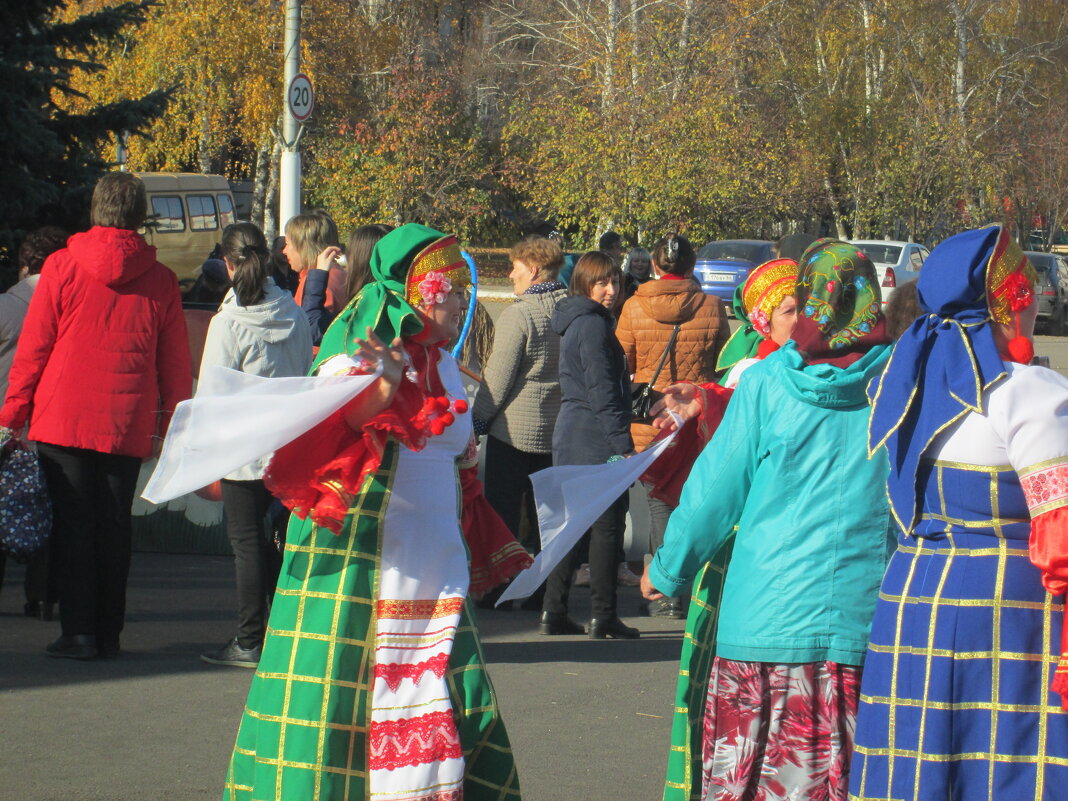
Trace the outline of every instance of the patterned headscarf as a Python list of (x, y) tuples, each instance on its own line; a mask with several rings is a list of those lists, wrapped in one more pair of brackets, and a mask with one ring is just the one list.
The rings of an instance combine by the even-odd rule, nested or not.
[(923, 265), (917, 287), (920, 305), (926, 314), (916, 319), (898, 340), (886, 370), (870, 390), (873, 396), (868, 452), (873, 453), (885, 443), (890, 459), (888, 491), (891, 510), (898, 525), (906, 535), (914, 528), (917, 513), (916, 476), (920, 461), (938, 434), (970, 411), (983, 412), (983, 393), (1007, 374), (991, 329), (990, 321), (1010, 322), (1037, 281), (1037, 276), (1005, 229), (993, 226), (958, 234), (937, 245)]
[(799, 312), (799, 319), (792, 338), (808, 364), (829, 363), (843, 368), (860, 359), (872, 346), (889, 342), (881, 307), (881, 295), (876, 269), (868, 257), (854, 245), (838, 240), (825, 238), (818, 240), (806, 249), (799, 265), (796, 296)]
[(775, 259), (756, 267), (749, 275), (746, 281), (736, 289), (733, 305), (736, 318), (743, 323), (731, 336), (720, 353), (717, 362), (717, 371), (728, 370), (740, 361), (755, 356), (761, 343), (770, 335), (770, 321), (772, 314), (785, 298), (794, 294), (797, 275), (797, 263), (790, 259)]

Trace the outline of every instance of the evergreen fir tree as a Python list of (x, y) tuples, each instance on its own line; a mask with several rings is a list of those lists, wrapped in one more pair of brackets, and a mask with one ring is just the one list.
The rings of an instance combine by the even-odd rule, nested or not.
[(80, 94), (71, 87), (71, 76), (80, 70), (94, 72), (103, 68), (91, 58), (94, 48), (119, 36), (127, 27), (144, 21), (145, 13), (157, 0), (135, 0), (82, 15), (69, 22), (57, 21), (68, 0), (17, 0), (0, 4), (0, 105), (4, 114), (4, 125), (0, 127), (0, 261), (12, 262), (15, 245), (25, 230), (45, 224), (58, 224), (72, 231), (86, 227), (90, 200), (93, 183), (110, 165), (96, 153), (100, 145), (122, 130), (137, 134), (165, 110), (170, 90), (157, 90), (143, 97), (96, 106), (83, 113), (72, 113), (58, 106), (58, 98)]

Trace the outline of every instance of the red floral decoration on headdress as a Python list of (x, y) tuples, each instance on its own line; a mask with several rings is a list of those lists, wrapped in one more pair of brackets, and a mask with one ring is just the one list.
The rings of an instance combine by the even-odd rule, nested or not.
[(424, 302), (429, 307), (444, 302), (452, 288), (452, 282), (443, 272), (431, 271), (425, 275), (424, 279), (418, 283), (418, 288)]
[(1034, 299), (1034, 290), (1028, 278), (1021, 272), (1012, 272), (995, 292), (995, 296), (1005, 302), (1012, 311), (1019, 312), (1030, 306)]

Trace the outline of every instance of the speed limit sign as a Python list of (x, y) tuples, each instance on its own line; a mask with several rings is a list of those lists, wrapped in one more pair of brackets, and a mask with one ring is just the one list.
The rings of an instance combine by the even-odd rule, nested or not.
[(294, 118), (301, 122), (306, 121), (311, 114), (314, 106), (314, 93), (311, 80), (307, 75), (301, 73), (295, 76), (290, 83), (287, 94), (288, 106)]

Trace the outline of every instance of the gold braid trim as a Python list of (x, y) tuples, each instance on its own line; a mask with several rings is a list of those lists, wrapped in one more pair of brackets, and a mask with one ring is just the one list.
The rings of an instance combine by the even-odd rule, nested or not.
[(465, 287), (471, 284), (470, 272), (456, 239), (450, 235), (432, 243), (417, 254), (413, 260), (406, 281), (406, 298), (409, 304), (416, 306), (422, 302), (422, 295), (419, 289), (419, 284), (429, 272), (442, 272), (452, 283), (453, 287)]

